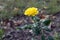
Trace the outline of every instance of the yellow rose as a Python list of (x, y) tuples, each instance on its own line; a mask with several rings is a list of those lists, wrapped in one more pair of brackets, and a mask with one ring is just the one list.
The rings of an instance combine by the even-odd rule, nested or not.
[(31, 8), (27, 8), (24, 13), (24, 15), (29, 16), (34, 16), (38, 14), (39, 13), (38, 9), (34, 7), (29, 7)]

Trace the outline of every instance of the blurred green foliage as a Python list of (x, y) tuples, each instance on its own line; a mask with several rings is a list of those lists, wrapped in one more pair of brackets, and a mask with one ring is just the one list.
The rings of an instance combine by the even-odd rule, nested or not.
[(51, 20), (47, 20), (43, 22), (47, 27), (50, 23), (51, 21)]
[[(0, 0), (0, 6), (2, 6), (3, 4), (4, 8), (3, 10), (0, 10), (0, 18), (5, 18), (6, 17), (10, 18), (10, 17), (15, 15), (16, 14), (23, 14), (25, 9), (28, 7), (32, 7), (33, 6), (38, 8), (41, 9), (45, 7), (47, 7), (46, 12), (49, 14), (53, 14), (59, 11), (60, 11), (60, 0)], [(20, 9), (18, 10), (15, 9), (15, 12), (14, 9), (15, 8), (16, 8)]]
[(48, 36), (48, 40), (53, 40), (55, 39), (51, 36)]
[(60, 33), (56, 32), (55, 32), (54, 36), (54, 40), (60, 40)]
[(0, 29), (0, 40), (2, 40), (2, 37), (4, 33), (4, 30)]
[(43, 34), (42, 33), (41, 40), (45, 40), (45, 35)]

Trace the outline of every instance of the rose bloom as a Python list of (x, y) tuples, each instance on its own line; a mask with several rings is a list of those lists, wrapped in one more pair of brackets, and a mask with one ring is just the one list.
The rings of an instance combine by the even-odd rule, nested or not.
[(24, 13), (24, 15), (29, 16), (34, 16), (38, 14), (39, 13), (38, 9), (34, 7), (29, 7), (31, 8), (27, 8)]

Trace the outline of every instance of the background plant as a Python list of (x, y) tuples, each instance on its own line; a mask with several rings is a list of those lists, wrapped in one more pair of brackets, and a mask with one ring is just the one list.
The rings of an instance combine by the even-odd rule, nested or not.
[[(14, 15), (17, 14), (23, 14), (23, 11), (28, 7), (32, 7), (33, 6), (38, 8), (41, 9), (45, 7), (47, 7), (46, 12), (49, 14), (54, 14), (59, 11), (60, 11), (60, 7), (59, 3), (60, 5), (60, 0), (0, 0), (1, 4), (0, 2), (1, 5), (0, 6), (3, 6), (4, 7), (3, 10), (0, 11), (0, 18), (5, 17), (3, 16), (8, 16), (9, 18)], [(14, 8), (17, 8), (20, 9), (13, 12)], [(5, 12), (4, 13), (4, 11), (5, 11)], [(16, 13), (16, 11), (17, 11), (17, 12)]]
[(2, 37), (4, 33), (4, 30), (0, 29), (0, 40), (2, 40)]
[(60, 33), (56, 32), (55, 32), (54, 36), (54, 40), (60, 40)]

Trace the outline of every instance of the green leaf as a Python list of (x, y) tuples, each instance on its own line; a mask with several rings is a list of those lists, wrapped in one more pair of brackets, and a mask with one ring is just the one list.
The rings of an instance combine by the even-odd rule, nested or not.
[(3, 34), (4, 32), (1, 28), (0, 31), (0, 38)]
[(36, 23), (36, 21), (40, 21), (40, 18), (36, 16), (32, 17), (32, 18)]
[(22, 30), (22, 28), (17, 27), (16, 30)]
[(32, 29), (32, 24), (28, 24), (30, 25), (27, 25), (23, 28), (26, 29)]
[(42, 34), (41, 39), (41, 40), (45, 40), (45, 38), (44, 34)]
[(51, 20), (47, 20), (43, 22), (44, 24), (44, 25), (48, 26), (50, 24)]
[(32, 27), (31, 26), (27, 26), (23, 29), (32, 29)]
[(39, 35), (41, 32), (41, 28), (39, 27), (33, 27), (32, 29), (35, 34), (35, 35)]
[(46, 28), (45, 29), (46, 31), (51, 32), (53, 30)]
[(0, 29), (0, 40), (2, 40), (2, 37), (4, 33), (4, 30)]
[(48, 40), (53, 40), (55, 39), (51, 36), (48, 36)]
[(54, 40), (60, 40), (60, 33), (55, 32), (54, 36)]

